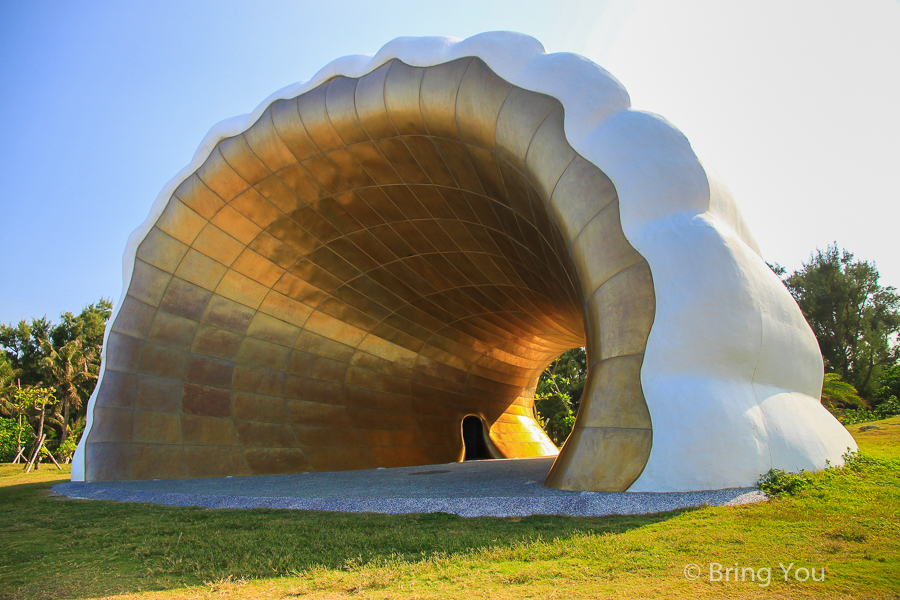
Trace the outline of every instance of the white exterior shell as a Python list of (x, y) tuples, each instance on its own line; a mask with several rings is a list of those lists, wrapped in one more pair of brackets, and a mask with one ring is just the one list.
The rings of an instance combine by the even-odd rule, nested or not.
[[(640, 380), (653, 425), (653, 444), (646, 468), (628, 491), (664, 492), (753, 486), (768, 469), (813, 470), (842, 464), (842, 453), (858, 448), (849, 433), (820, 403), (824, 367), (816, 339), (789, 293), (765, 263), (726, 185), (701, 164), (684, 135), (660, 116), (631, 110), (627, 92), (615, 78), (585, 57), (567, 53), (547, 54), (536, 39), (512, 32), (490, 32), (462, 40), (435, 37), (394, 39), (373, 55), (353, 55), (334, 60), (309, 80), (289, 86), (267, 98), (252, 113), (224, 120), (211, 128), (189, 164), (164, 186), (144, 223), (131, 234), (123, 259), (123, 298), (132, 274), (136, 250), (165, 207), (174, 190), (204, 162), (219, 141), (246, 130), (274, 100), (298, 96), (337, 75), (360, 77), (395, 57), (412, 66), (431, 66), (466, 56), (477, 56), (502, 78), (517, 86), (557, 98), (564, 105), (566, 137), (573, 148), (609, 176), (618, 192), (623, 230), (629, 242), (645, 257), (651, 269), (656, 297), (656, 313), (646, 349)], [(86, 431), (73, 459), (72, 480), (84, 480), (84, 445), (91, 427), (95, 397), (90, 398)]]

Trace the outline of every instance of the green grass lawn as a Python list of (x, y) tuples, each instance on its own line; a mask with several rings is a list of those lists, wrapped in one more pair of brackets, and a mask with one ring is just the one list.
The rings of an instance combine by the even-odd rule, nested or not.
[[(606, 598), (655, 597), (898, 598), (900, 589), (900, 417), (874, 423), (882, 429), (860, 433), (858, 424), (849, 428), (860, 444), (862, 458), (852, 467), (816, 473), (802, 492), (763, 503), (738, 507), (706, 507), (647, 516), (592, 518), (546, 517), (465, 519), (445, 514), (397, 516), (268, 510), (219, 510), (62, 499), (47, 490), (68, 475), (44, 464), (38, 473), (24, 475), (17, 465), (0, 465), (0, 598), (91, 598), (115, 595), (145, 598), (267, 597), (356, 598)], [(686, 565), (698, 565), (702, 577), (692, 581), (683, 576)], [(744, 581), (725, 580), (725, 569), (737, 565)], [(721, 564), (722, 581), (710, 581), (710, 564)], [(786, 580), (782, 568), (792, 564)], [(797, 581), (812, 569), (808, 581)]]

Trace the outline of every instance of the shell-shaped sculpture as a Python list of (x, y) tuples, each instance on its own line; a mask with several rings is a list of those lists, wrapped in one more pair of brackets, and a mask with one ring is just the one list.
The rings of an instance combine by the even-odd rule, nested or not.
[(168, 184), (125, 251), (125, 291), (110, 322), (99, 384), (88, 408), (88, 426), (74, 459), (73, 480), (206, 477), (420, 465), (463, 460), (462, 420), (474, 416), (483, 423), (487, 451), (494, 457), (544, 457), (558, 452), (533, 418), (533, 395), (540, 372), (564, 350), (586, 344), (590, 368), (577, 423), (545, 482), (554, 488), (595, 491), (708, 489), (752, 485), (768, 468), (813, 469), (837, 463), (853, 439), (819, 404), (822, 364), (815, 339), (788, 293), (764, 263), (726, 188), (705, 171), (682, 134), (658, 116), (632, 111), (624, 88), (600, 67), (574, 54), (546, 54), (538, 42), (520, 34), (488, 33), (459, 42), (443, 38), (401, 38), (374, 55), (339, 58), (307, 82), (281, 90), (253, 113), (214, 126), (191, 163)]

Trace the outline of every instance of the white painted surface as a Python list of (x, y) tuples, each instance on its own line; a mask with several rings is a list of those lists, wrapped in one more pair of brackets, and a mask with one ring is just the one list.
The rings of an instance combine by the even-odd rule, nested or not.
[[(164, 186), (144, 223), (130, 236), (123, 259), (123, 292), (109, 323), (114, 322), (130, 281), (137, 248), (158, 218), (176, 187), (200, 166), (221, 139), (246, 131), (272, 101), (294, 97), (337, 75), (360, 77), (395, 57), (414, 66), (430, 66), (465, 56), (480, 56), (499, 76), (520, 87), (553, 96), (565, 105), (565, 133), (573, 148), (607, 174), (617, 188), (624, 234), (650, 264), (658, 308), (642, 368), (642, 382), (653, 425), (653, 445), (647, 466), (630, 491), (679, 491), (751, 486), (771, 467), (794, 471), (841, 464), (844, 450), (857, 448), (851, 436), (819, 403), (824, 368), (815, 338), (786, 289), (765, 265), (726, 185), (702, 166), (684, 135), (659, 116), (631, 110), (628, 94), (616, 79), (588, 59), (569, 53), (546, 54), (538, 40), (513, 32), (490, 32), (462, 40), (446, 38), (397, 38), (373, 55), (346, 56), (329, 63), (310, 80), (286, 87), (269, 97), (251, 113), (220, 122), (208, 132), (189, 165)], [(89, 400), (86, 431), (73, 459), (72, 480), (84, 480), (84, 445), (91, 427), (96, 394)]]

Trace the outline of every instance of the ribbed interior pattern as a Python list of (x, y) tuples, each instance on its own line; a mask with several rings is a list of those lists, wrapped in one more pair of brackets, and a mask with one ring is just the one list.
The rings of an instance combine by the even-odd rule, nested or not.
[[(652, 285), (646, 263), (622, 236), (614, 187), (601, 171), (577, 155), (565, 141), (563, 107), (554, 99), (518, 88), (497, 77), (479, 58), (468, 58), (418, 69), (394, 60), (361, 78), (336, 77), (297, 98), (275, 101), (247, 132), (221, 141), (203, 165), (180, 185), (138, 251), (127, 295), (112, 326), (86, 454), (88, 480), (199, 477), (391, 467), (458, 461), (464, 457), (461, 422), (471, 414), (482, 420), (493, 457), (532, 457), (558, 453), (532, 416), (534, 387), (543, 368), (564, 350), (587, 343), (594, 373), (620, 370), (641, 407), (639, 363), (652, 319)], [(622, 318), (615, 331), (584, 324), (603, 301)], [(604, 300), (604, 283), (630, 289), (623, 302)], [(649, 439), (649, 418), (618, 428)], [(577, 245), (582, 236), (601, 236), (585, 250)]]

